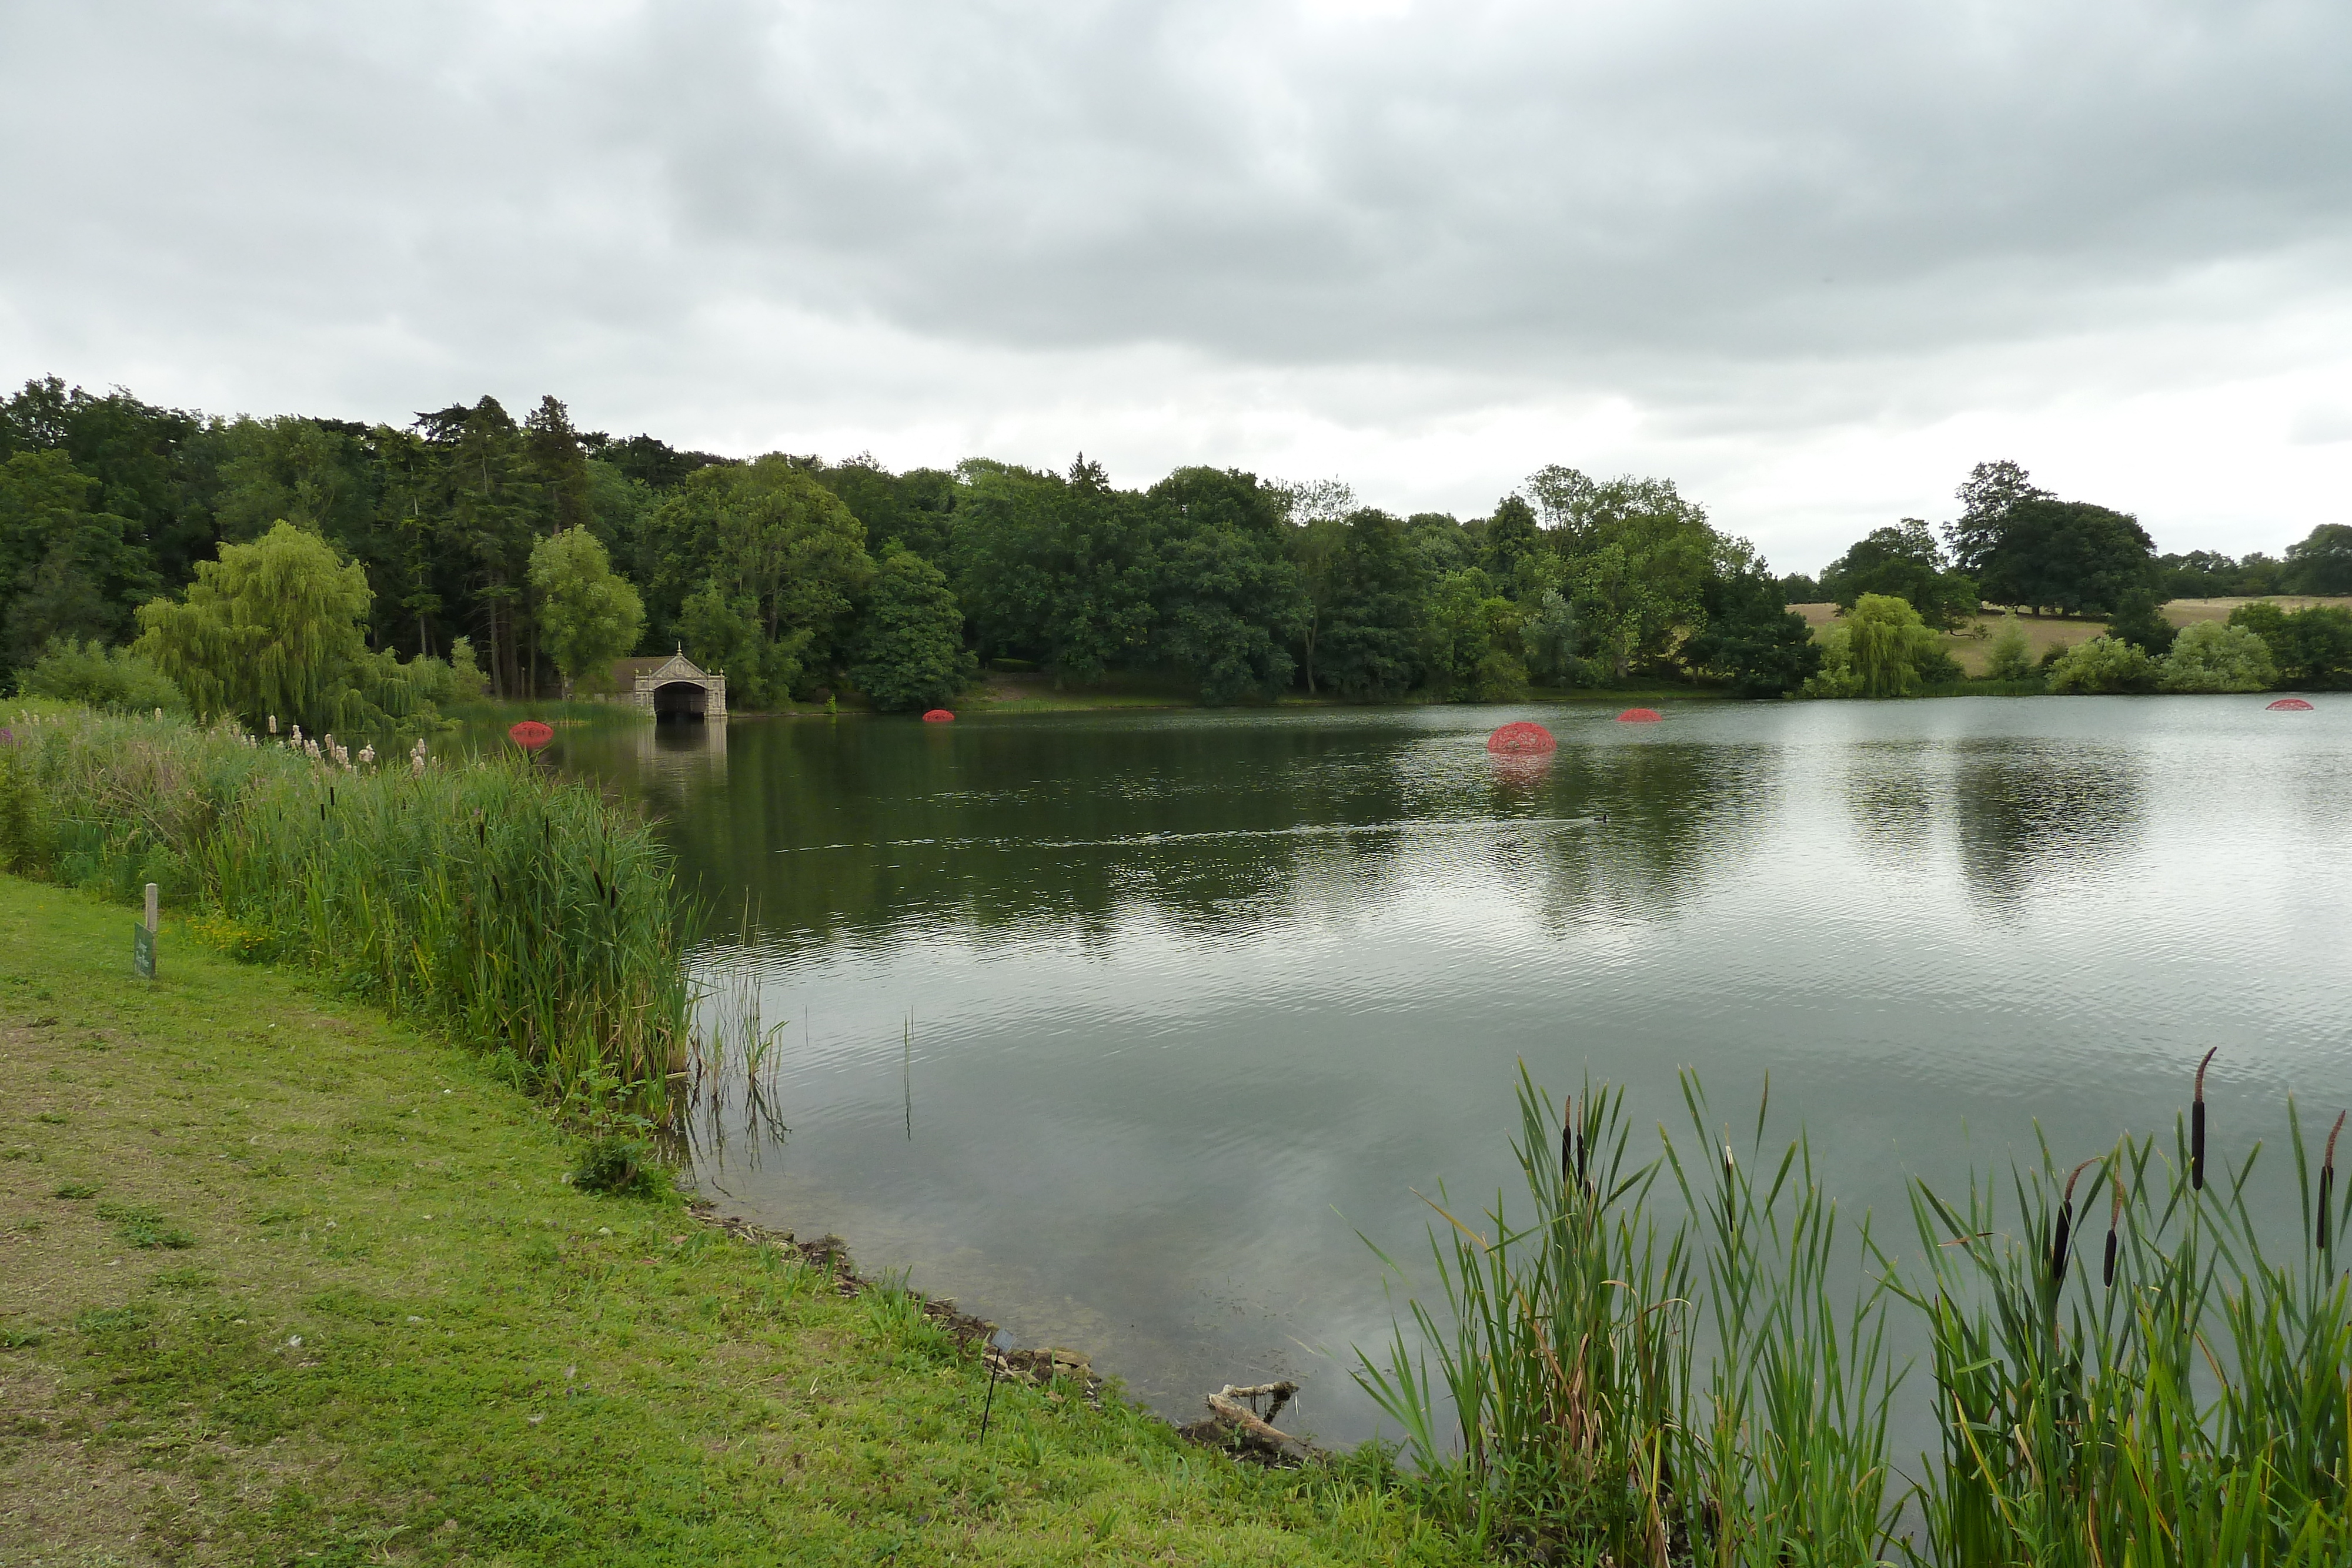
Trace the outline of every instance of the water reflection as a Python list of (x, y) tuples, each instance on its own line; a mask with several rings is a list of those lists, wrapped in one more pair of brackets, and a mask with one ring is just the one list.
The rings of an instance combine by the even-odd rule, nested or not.
[(2073, 871), (2087, 874), (2127, 853), (2137, 838), (2140, 804), (2139, 764), (2124, 747), (1985, 741), (1961, 747), (1953, 793), (1961, 864), (1969, 891), (1991, 908), (2014, 914), (2037, 878)]

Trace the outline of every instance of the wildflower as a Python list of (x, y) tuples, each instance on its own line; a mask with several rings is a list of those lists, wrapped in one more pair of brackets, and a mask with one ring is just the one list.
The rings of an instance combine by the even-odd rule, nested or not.
[(268, 733), (274, 737), (278, 732), (278, 724), (277, 716), (273, 713), (268, 716)]
[(362, 764), (373, 766), (376, 758), (376, 754), (372, 745), (364, 746), (359, 755), (359, 761)]

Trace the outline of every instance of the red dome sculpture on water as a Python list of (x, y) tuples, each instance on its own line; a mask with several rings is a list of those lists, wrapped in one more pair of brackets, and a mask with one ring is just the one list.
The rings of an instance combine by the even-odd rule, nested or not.
[(2312, 711), (2314, 704), (2300, 698), (2288, 697), (2275, 700), (2267, 705), (2267, 711)]
[(510, 739), (527, 750), (535, 750), (548, 745), (554, 737), (554, 730), (543, 722), (525, 719), (510, 727), (509, 733)]
[(1662, 716), (1656, 710), (1646, 707), (1633, 707), (1620, 713), (1616, 717), (1616, 721), (1622, 723), (1662, 723)]
[(953, 722), (956, 716), (953, 712), (941, 708), (937, 708), (925, 712), (921, 716), (923, 723), (945, 723)]
[(1491, 734), (1486, 744), (1488, 750), (1493, 753), (1513, 755), (1549, 754), (1557, 749), (1557, 742), (1549, 731), (1540, 725), (1528, 721), (1518, 721), (1500, 727)]

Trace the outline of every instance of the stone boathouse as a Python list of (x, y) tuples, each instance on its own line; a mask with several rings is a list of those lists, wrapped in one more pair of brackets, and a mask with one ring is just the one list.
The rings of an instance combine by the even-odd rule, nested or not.
[(613, 665), (613, 685), (616, 699), (662, 718), (724, 719), (727, 716), (726, 676), (706, 673), (679, 650), (672, 655), (619, 660)]

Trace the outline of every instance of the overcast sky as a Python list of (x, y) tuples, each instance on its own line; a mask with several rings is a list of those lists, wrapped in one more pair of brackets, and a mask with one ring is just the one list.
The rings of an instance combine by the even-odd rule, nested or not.
[(1477, 515), (1540, 464), (1668, 476), (1783, 569), (1815, 570), (1866, 528), (1909, 514), (1941, 520), (1972, 462), (2011, 456), (2059, 493), (2136, 511), (2166, 549), (2272, 550), (2352, 511), (2352, 5), (1659, 0), (1623, 4), (856, 4), (234, 5), (8, 0), (0, 21), (0, 377), (47, 374), (204, 410), (390, 420), (489, 392), (517, 409), (551, 390), (583, 425), (739, 455), (777, 449), (944, 465), (973, 454), (1060, 468), (1081, 448), (1129, 485), (1198, 461), (1297, 479), (1341, 476), (1375, 504)]

